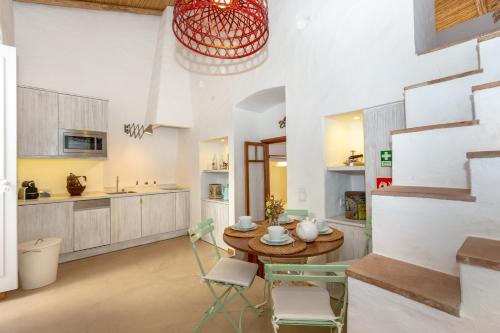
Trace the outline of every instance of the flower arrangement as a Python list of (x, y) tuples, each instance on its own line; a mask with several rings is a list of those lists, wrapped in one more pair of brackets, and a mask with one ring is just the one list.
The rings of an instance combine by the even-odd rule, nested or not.
[(283, 213), (285, 204), (284, 200), (275, 198), (273, 194), (266, 199), (265, 208), (265, 214), (268, 219), (269, 217), (269, 221), (270, 225), (277, 225), (278, 223), (278, 219), (279, 215)]

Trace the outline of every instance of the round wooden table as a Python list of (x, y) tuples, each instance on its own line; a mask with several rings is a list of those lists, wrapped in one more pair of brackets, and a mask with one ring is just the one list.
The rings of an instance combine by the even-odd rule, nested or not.
[(294, 254), (278, 255), (274, 254), (270, 255), (267, 253), (262, 253), (250, 248), (248, 244), (251, 238), (240, 238), (229, 236), (224, 233), (223, 239), (226, 244), (233, 248), (246, 253), (258, 256), (264, 256), (276, 258), (302, 258), (318, 256), (324, 254), (328, 253), (335, 250), (339, 248), (343, 245), (344, 237), (336, 241), (326, 242), (317, 242), (307, 243), (306, 249), (300, 252)]

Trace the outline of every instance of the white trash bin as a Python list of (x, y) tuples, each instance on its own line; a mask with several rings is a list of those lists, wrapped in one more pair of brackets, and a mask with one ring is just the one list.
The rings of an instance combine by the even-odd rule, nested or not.
[(58, 238), (45, 238), (22, 243), (18, 245), (19, 257), (19, 272), (21, 288), (26, 290), (39, 288), (55, 282), (57, 278), (58, 263), (61, 243), (62, 243), (62, 239)]

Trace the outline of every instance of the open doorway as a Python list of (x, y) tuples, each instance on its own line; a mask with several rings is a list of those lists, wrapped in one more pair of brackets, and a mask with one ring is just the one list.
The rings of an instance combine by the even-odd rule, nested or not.
[[(279, 182), (275, 175), (276, 167), (282, 168), (286, 159), (286, 116), (285, 87), (282, 86), (259, 91), (249, 96), (237, 104), (233, 119), (234, 123), (234, 171), (235, 221), (239, 216), (246, 215), (252, 216), (254, 221), (261, 221), (265, 219), (265, 199), (271, 192), (271, 186), (275, 188)], [(271, 177), (277, 180), (271, 185)], [(283, 173), (283, 169), (276, 173)], [(284, 189), (278, 193), (283, 193)]]
[(267, 175), (266, 179), (267, 183), (266, 190), (266, 197), (273, 196), (277, 199), (283, 200), (286, 206), (287, 198), (287, 166), (286, 143), (286, 136), (274, 138), (260, 140), (264, 144), (266, 154), (265, 159), (267, 170)]

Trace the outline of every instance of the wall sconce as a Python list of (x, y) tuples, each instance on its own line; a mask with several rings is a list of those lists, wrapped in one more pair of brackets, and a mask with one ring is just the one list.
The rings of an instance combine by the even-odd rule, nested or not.
[(150, 125), (145, 128), (144, 129), (144, 125), (141, 125), (133, 123), (131, 124), (125, 124), (124, 127), (124, 133), (134, 138), (142, 139), (143, 135), (145, 134), (152, 135), (153, 133), (153, 127), (154, 126)]

